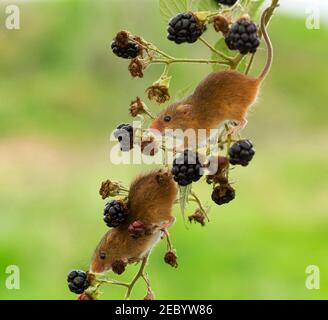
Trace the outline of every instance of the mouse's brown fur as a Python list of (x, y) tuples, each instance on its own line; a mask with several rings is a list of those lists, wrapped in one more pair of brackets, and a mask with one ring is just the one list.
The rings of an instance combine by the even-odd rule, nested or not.
[[(170, 172), (161, 170), (146, 174), (135, 179), (130, 188), (128, 204), (129, 213), (127, 221), (117, 228), (109, 230), (105, 235), (99, 244), (94, 254), (90, 269), (91, 272), (100, 273), (110, 270), (114, 262), (122, 260), (126, 263), (138, 262), (147, 255), (155, 244), (161, 238), (161, 230), (168, 227), (174, 222), (174, 218), (171, 213), (172, 209), (177, 193), (177, 188)], [(150, 230), (147, 234), (137, 239), (133, 238), (128, 230), (129, 225), (136, 221), (142, 221), (146, 227)]]
[[(184, 131), (188, 129), (206, 129), (209, 134), (210, 129), (215, 129), (224, 121), (231, 120), (238, 123), (237, 129), (241, 129), (246, 123), (246, 114), (249, 108), (255, 101), (259, 91), (260, 85), (270, 70), (272, 63), (272, 46), (266, 30), (265, 20), (268, 9), (263, 12), (261, 23), (261, 29), (268, 48), (268, 54), (266, 66), (260, 76), (256, 78), (248, 76), (234, 70), (229, 70), (214, 72), (201, 82), (192, 94), (188, 97), (171, 105), (157, 116), (151, 125), (151, 129), (156, 129), (163, 133), (165, 129), (181, 129)], [(165, 121), (169, 117), (170, 121)]]

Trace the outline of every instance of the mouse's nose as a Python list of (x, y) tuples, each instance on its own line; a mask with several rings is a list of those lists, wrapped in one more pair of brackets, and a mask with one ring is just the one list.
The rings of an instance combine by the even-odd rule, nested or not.
[(101, 263), (95, 259), (94, 259), (91, 264), (90, 268), (90, 272), (95, 273), (103, 273), (105, 270), (104, 264), (102, 263)]
[(150, 130), (154, 132), (155, 131), (159, 131), (161, 134), (163, 130), (164, 129), (159, 120), (157, 119), (153, 121), (150, 126)]

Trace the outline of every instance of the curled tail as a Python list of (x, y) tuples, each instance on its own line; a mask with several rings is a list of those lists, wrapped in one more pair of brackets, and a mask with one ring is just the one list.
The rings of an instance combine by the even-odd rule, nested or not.
[(269, 72), (271, 68), (273, 60), (273, 47), (271, 41), (267, 32), (266, 25), (266, 19), (267, 15), (270, 10), (270, 8), (267, 8), (263, 13), (261, 19), (261, 31), (263, 35), (267, 48), (267, 53), (268, 53), (267, 57), (267, 61), (264, 69), (258, 78), (261, 82), (262, 81), (265, 79)]

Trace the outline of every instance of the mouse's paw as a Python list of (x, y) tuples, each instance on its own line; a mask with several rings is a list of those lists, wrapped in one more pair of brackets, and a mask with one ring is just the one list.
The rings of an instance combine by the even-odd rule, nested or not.
[(242, 130), (246, 127), (248, 121), (245, 119), (243, 119), (243, 120), (235, 122), (237, 124), (233, 127), (232, 127), (227, 131), (226, 136), (229, 137), (229, 136), (231, 137), (235, 136)]

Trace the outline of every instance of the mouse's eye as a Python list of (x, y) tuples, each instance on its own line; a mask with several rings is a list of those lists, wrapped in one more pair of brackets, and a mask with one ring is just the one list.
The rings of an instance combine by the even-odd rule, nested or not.
[(164, 119), (165, 122), (170, 122), (171, 120), (171, 116), (165, 116)]
[(100, 255), (100, 259), (103, 260), (106, 258), (106, 253), (105, 252), (101, 252)]

